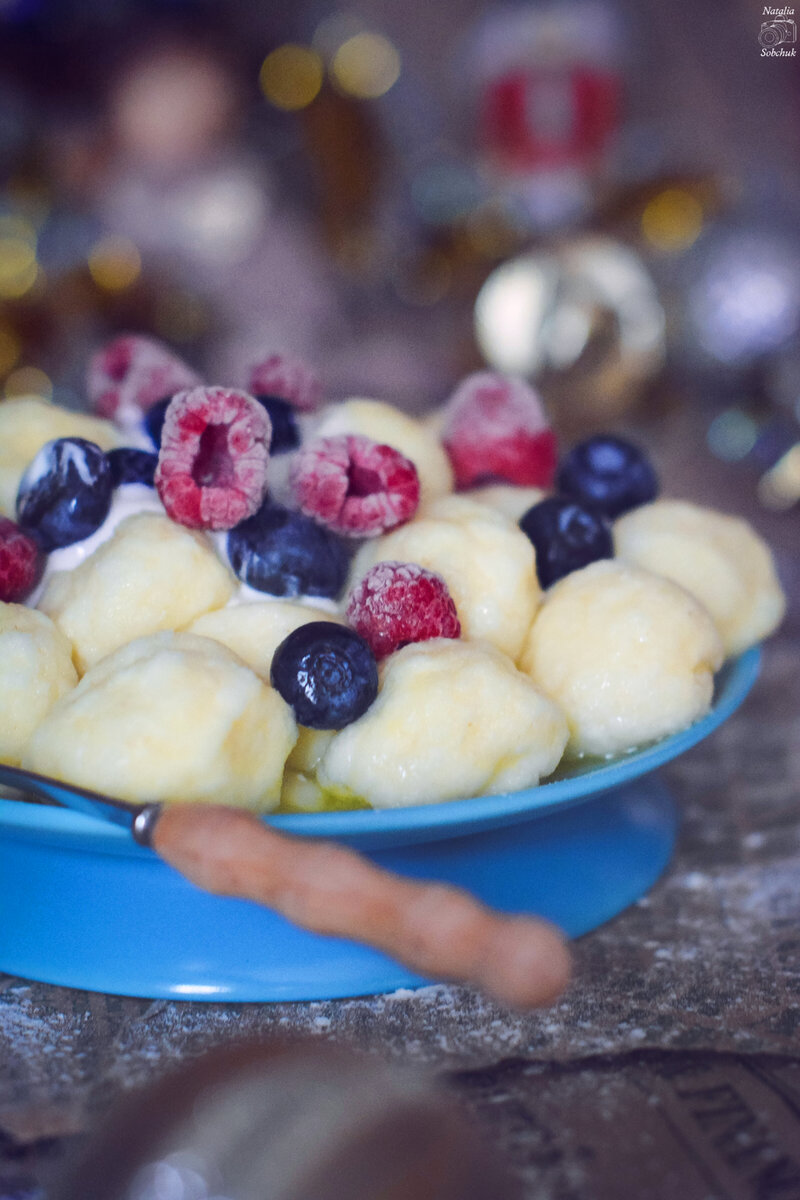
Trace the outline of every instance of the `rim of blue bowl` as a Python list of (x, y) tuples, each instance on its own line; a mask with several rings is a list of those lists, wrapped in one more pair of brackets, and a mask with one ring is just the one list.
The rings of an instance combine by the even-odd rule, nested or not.
[[(515, 792), (380, 810), (368, 809), (318, 813), (266, 814), (265, 818), (274, 828), (307, 836), (346, 838), (367, 835), (435, 833), (452, 827), (455, 833), (525, 815), (538, 815), (581, 802), (647, 774), (689, 750), (723, 724), (743, 702), (759, 675), (761, 649), (755, 646), (724, 665), (716, 677), (714, 702), (709, 713), (691, 726), (648, 747), (601, 765), (592, 765), (582, 772)], [(0, 799), (0, 826), (102, 837), (129, 837), (129, 830), (98, 815), (89, 815), (66, 808)], [(82, 789), (74, 789), (88, 800), (104, 798)], [(49, 781), (65, 791), (70, 785)]]

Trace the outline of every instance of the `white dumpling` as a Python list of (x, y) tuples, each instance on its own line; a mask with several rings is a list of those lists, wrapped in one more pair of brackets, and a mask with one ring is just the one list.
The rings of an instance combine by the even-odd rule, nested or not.
[(260, 811), (277, 807), (285, 763), (298, 735), (291, 709), (280, 696), (226, 648), (213, 641), (188, 634), (162, 633), (136, 640), (103, 660), (85, 675), (78, 686), (54, 706), (31, 739), (23, 764), (32, 770), (131, 802), (207, 802), (233, 805)]
[(376, 562), (389, 561), (415, 563), (442, 576), (454, 601), (464, 639), (487, 641), (515, 661), (523, 647), (525, 638), (541, 598), (535, 567), (535, 553), (529, 539), (517, 528), (496, 512), (484, 517), (473, 513), (460, 519), (421, 518), (367, 543), (360, 549), (354, 562), (351, 582), (353, 586)]
[(556, 768), (567, 740), (566, 722), (560, 711), (507, 657), (488, 647), (443, 638), (407, 646), (390, 656), (382, 666), (379, 696), (364, 715), (331, 738), (317, 767), (317, 779), (323, 790), (342, 791), (362, 798), (377, 808), (425, 804), (465, 797), (506, 792), (532, 786)]
[(619, 558), (671, 579), (695, 596), (709, 611), (721, 635), (726, 655), (735, 655), (769, 635), (779, 624), (785, 610), (785, 600), (768, 546), (746, 521), (683, 501), (660, 500), (632, 511), (615, 521), (614, 530), (615, 552)]
[(56, 702), (77, 684), (78, 677), (72, 661), (70, 644), (47, 616), (23, 605), (0, 603), (0, 761), (13, 765), (18, 765), (33, 733)]
[(510, 484), (498, 483), (476, 487), (461, 494), (503, 513), (513, 521), (517, 523), (527, 511), (546, 497), (547, 492), (542, 489), (530, 486), (517, 486)]
[(214, 639), (233, 651), (258, 674), (269, 681), (272, 658), (276, 649), (289, 634), (302, 625), (320, 621), (345, 624), (342, 617), (329, 611), (298, 603), (276, 600), (235, 605), (204, 614), (187, 627), (187, 632)]
[(724, 658), (720, 638), (708, 612), (688, 593), (667, 579), (613, 560), (601, 561), (568, 575), (548, 590), (530, 631), (519, 665), (565, 712), (570, 731), (568, 755), (614, 756), (685, 728), (707, 712), (713, 693), (713, 675)]
[(180, 630), (204, 613), (224, 606), (236, 590), (237, 580), (220, 560), (205, 536), (176, 524), (165, 516), (149, 513), (129, 517), (119, 525), (112, 537), (72, 571), (58, 571), (48, 578), (39, 607), (51, 617), (72, 644), (74, 661), (81, 674), (106, 655), (138, 637), (166, 630)]
[(458, 492), (438, 497), (425, 506), (424, 510), (419, 513), (417, 519), (427, 519), (457, 521), (488, 520), (512, 526), (516, 523), (495, 507), (482, 501), (476, 493)]

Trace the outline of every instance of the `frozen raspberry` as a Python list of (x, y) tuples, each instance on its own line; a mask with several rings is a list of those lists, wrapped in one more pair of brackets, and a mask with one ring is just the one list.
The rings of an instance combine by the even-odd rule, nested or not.
[(349, 624), (368, 643), (377, 660), (408, 644), (436, 638), (459, 638), (461, 630), (456, 608), (444, 580), (438, 575), (415, 564), (386, 561), (372, 567), (350, 594), (346, 614)]
[(130, 422), (137, 418), (157, 401), (180, 391), (197, 386), (201, 381), (194, 371), (166, 347), (153, 339), (138, 335), (123, 335), (113, 340), (93, 355), (89, 364), (87, 379), (87, 391), (93, 409), (102, 416)]
[(557, 443), (537, 393), (521, 379), (482, 371), (465, 378), (447, 402), (442, 439), (455, 471), (457, 487), (466, 488), (478, 482), (499, 478), (520, 486), (551, 487), (557, 460)]
[(0, 601), (8, 603), (17, 603), (26, 599), (40, 581), (44, 568), (45, 558), (36, 541), (9, 519), (0, 516)]
[(320, 438), (300, 450), (291, 467), (290, 480), (293, 497), (302, 512), (339, 533), (364, 537), (376, 536), (409, 520), (418, 508), (420, 492), (419, 478), (414, 464), (392, 447), (378, 444), (361, 435), (343, 435), (336, 437)]
[(286, 401), (298, 410), (311, 412), (319, 408), (322, 398), (322, 384), (315, 372), (302, 360), (286, 354), (273, 354), (258, 363), (251, 369), (248, 384), (248, 391), (257, 396), (273, 397)]
[(190, 527), (217, 530), (230, 529), (259, 510), (266, 494), (268, 454), (271, 432), (269, 418), (261, 405), (245, 393), (220, 387), (201, 388), (179, 393), (174, 397), (166, 413), (155, 479), (157, 490), (167, 512), (174, 521)]

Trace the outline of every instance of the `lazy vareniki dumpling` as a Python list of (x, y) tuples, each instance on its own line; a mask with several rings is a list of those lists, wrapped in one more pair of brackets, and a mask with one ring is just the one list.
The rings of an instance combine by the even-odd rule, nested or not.
[(683, 501), (661, 500), (634, 510), (617, 520), (614, 526), (615, 553), (621, 559), (671, 579), (696, 597), (709, 611), (722, 638), (726, 656), (737, 654), (767, 637), (778, 626), (785, 610), (785, 599), (777, 578), (769, 547), (746, 521)]
[(285, 762), (297, 738), (297, 725), (288, 706), (279, 695), (225, 647), (209, 639), (188, 634), (161, 633), (133, 641), (89, 670), (78, 686), (54, 706), (35, 732), (24, 757), (24, 766), (40, 773), (132, 802), (205, 802), (235, 805), (258, 811), (274, 809), (278, 802)]
[(713, 693), (713, 675), (723, 661), (723, 646), (709, 613), (688, 593), (669, 580), (614, 560), (601, 560), (568, 575), (549, 589), (532, 625), (520, 666), (560, 706), (567, 718), (570, 733), (568, 755), (614, 756), (684, 729), (708, 711)]
[(558, 707), (504, 656), (490, 646), (447, 639), (436, 639), (406, 646), (389, 657), (382, 666), (379, 697), (361, 718), (335, 735), (328, 744), (317, 767), (317, 778), (323, 789), (344, 790), (382, 808), (438, 802), (466, 796), (512, 791), (535, 785), (558, 766), (567, 738), (566, 722)]

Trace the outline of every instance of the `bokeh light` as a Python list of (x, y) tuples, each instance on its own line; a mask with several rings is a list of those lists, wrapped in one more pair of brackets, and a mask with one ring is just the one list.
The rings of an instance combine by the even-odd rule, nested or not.
[(687, 314), (690, 331), (701, 349), (715, 360), (728, 364), (740, 365), (753, 361), (777, 348), (800, 329), (800, 244), (795, 237), (781, 237), (777, 232), (730, 229), (707, 246), (705, 260), (687, 296)]
[(740, 409), (731, 408), (717, 415), (709, 426), (707, 437), (709, 448), (716, 457), (726, 462), (738, 462), (745, 458), (754, 448), (758, 435), (758, 426), (754, 419)]
[(543, 257), (538, 260), (522, 257), (505, 262), (491, 274), (482, 287), (475, 304), (475, 326), (478, 343), (485, 359), (494, 368), (513, 374), (531, 375), (542, 365), (545, 349), (539, 332), (551, 305), (557, 279), (557, 267), (554, 261)]
[(53, 391), (52, 382), (47, 374), (39, 368), (33, 367), (22, 367), (13, 371), (6, 380), (4, 391), (7, 398), (12, 398), (18, 396), (38, 396), (47, 400), (51, 399)]
[(276, 107), (285, 111), (297, 111), (306, 107), (317, 97), (322, 85), (324, 72), (322, 59), (318, 53), (312, 49), (298, 44), (287, 43), (275, 49), (265, 58), (260, 71), (259, 80), (262, 92), (268, 101)]
[(448, 226), (466, 218), (474, 211), (482, 198), (482, 189), (477, 175), (469, 166), (459, 163), (446, 161), (427, 165), (418, 172), (411, 184), (412, 201), (416, 210), (426, 224)]
[(392, 43), (381, 34), (362, 32), (349, 38), (340, 45), (332, 59), (330, 70), (333, 81), (339, 90), (358, 99), (374, 99), (386, 94), (399, 78), (401, 65), (399, 53)]
[(233, 170), (195, 179), (176, 193), (170, 206), (172, 214), (179, 228), (187, 251), (193, 258), (208, 263), (233, 263), (241, 261), (249, 254), (262, 229), (266, 214), (266, 199), (256, 180), (245, 173)]
[(645, 207), (641, 220), (644, 237), (655, 249), (666, 252), (675, 252), (687, 249), (696, 241), (702, 229), (704, 216), (702, 204), (692, 192), (679, 188), (670, 188), (655, 196)]
[(93, 280), (103, 290), (113, 292), (121, 291), (131, 286), (139, 277), (141, 270), (141, 259), (138, 249), (130, 239), (116, 236), (109, 236), (103, 238), (92, 247), (88, 259), (88, 267)]
[(115, 139), (126, 155), (152, 169), (173, 171), (203, 160), (215, 145), (222, 144), (234, 125), (237, 107), (236, 89), (228, 70), (214, 54), (177, 43), (156, 44), (142, 50), (116, 79), (110, 101), (111, 125)]

